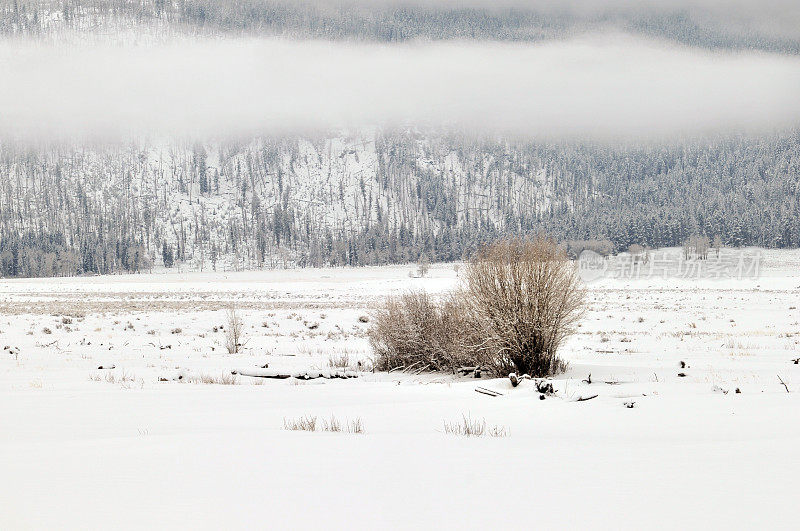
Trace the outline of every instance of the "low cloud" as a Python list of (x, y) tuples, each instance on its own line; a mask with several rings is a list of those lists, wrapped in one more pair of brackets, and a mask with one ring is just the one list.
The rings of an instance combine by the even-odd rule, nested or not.
[(482, 132), (502, 132), (538, 137), (582, 137), (691, 135), (720, 131), (755, 131), (800, 126), (800, 58), (756, 53), (707, 52), (628, 37), (608, 35), (540, 44), (444, 43), (391, 45), (273, 40), (193, 40), (143, 48), (91, 47), (59, 47), (16, 41), (0, 41), (0, 134), (15, 136), (97, 137), (105, 138), (144, 134), (204, 137), (370, 125), (407, 124), (462, 127)]

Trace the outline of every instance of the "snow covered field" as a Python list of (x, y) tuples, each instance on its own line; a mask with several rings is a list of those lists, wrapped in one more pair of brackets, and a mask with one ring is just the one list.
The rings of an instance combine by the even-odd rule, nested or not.
[[(0, 348), (0, 434), (0, 529), (255, 528), (385, 529), (404, 528), (515, 529), (646, 529), (792, 529), (797, 527), (796, 502), (800, 487), (800, 366), (791, 361), (800, 356), (800, 251), (764, 251), (760, 277), (748, 279), (602, 279), (588, 284), (588, 311), (577, 334), (563, 348), (571, 370), (555, 380), (556, 396), (541, 401), (530, 380), (512, 389), (508, 379), (480, 380), (443, 374), (371, 373), (347, 380), (270, 380), (230, 375), (231, 370), (268, 367), (287, 372), (329, 368), (331, 362), (356, 370), (368, 367), (370, 354), (363, 321), (390, 294), (420, 287), (438, 294), (458, 284), (453, 265), (433, 265), (428, 278), (408, 278), (409, 266), (400, 267), (0, 280)], [(284, 420), (308, 416), (363, 421), (364, 434), (285, 431)], [(227, 306), (237, 305), (245, 324), (243, 353), (228, 355), (223, 344)], [(505, 437), (464, 437), (445, 433), (444, 422), (460, 421), (465, 415), (507, 432)], [(497, 398), (474, 392), (479, 385), (503, 393)], [(224, 376), (234, 386), (201, 382)]]

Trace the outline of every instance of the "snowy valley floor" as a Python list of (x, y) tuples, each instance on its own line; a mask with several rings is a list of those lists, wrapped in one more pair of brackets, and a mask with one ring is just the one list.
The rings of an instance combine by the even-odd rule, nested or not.
[[(249, 528), (392, 529), (396, 528), (525, 529), (544, 527), (564, 529), (796, 529), (800, 476), (800, 367), (791, 360), (800, 357), (800, 251), (767, 251), (759, 279), (603, 279), (589, 284), (588, 310), (579, 332), (563, 348), (571, 370), (555, 380), (556, 396), (541, 401), (529, 380), (512, 389), (507, 379), (483, 380), (440, 374), (363, 373), (350, 380), (268, 380), (239, 376), (231, 386), (201, 381), (264, 365), (288, 372), (327, 368), (332, 359), (356, 369), (371, 356), (361, 316), (367, 316), (390, 294), (421, 287), (438, 294), (459, 281), (452, 265), (435, 265), (426, 279), (409, 279), (407, 267), (218, 273), (185, 273), (0, 281), (0, 349), (0, 424), (0, 529)], [(283, 420), (307, 416), (363, 421), (364, 434), (286, 431)], [(465, 415), (507, 431), (507, 437), (465, 437), (444, 433), (444, 425)], [(224, 344), (225, 307), (237, 305), (245, 323), (243, 353), (227, 355)], [(497, 398), (474, 392), (478, 385), (501, 392)]]

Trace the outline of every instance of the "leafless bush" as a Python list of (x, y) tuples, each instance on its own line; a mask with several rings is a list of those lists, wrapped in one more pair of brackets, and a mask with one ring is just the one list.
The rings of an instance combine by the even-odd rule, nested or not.
[(339, 354), (332, 354), (329, 356), (328, 363), (329, 367), (334, 368), (348, 368), (350, 365), (350, 360), (348, 352), (345, 351)]
[(243, 324), (235, 306), (231, 305), (227, 311), (227, 328), (225, 328), (226, 348), (229, 354), (234, 354), (238, 353), (242, 345), (241, 341), (242, 337)]
[(517, 372), (537, 377), (547, 376), (563, 371), (565, 364), (558, 356), (558, 350), (564, 339), (574, 332), (574, 326), (583, 314), (584, 292), (575, 267), (555, 241), (543, 236), (532, 239), (512, 238), (500, 241), (484, 249), (468, 265), (465, 275), (465, 284), (460, 297), (468, 320), (478, 331), (483, 341), (475, 347), (484, 353), (497, 373)]
[(428, 274), (430, 267), (430, 263), (427, 257), (424, 253), (420, 258), (417, 264), (417, 273), (419, 277), (424, 277)]
[(482, 366), (504, 375), (513, 372), (540, 377), (562, 372), (567, 365), (558, 357), (558, 350), (564, 339), (574, 332), (574, 326), (582, 315), (584, 294), (575, 266), (567, 257), (565, 251), (549, 238), (541, 236), (531, 240), (515, 238), (500, 241), (486, 248), (466, 265), (463, 288), (438, 303), (424, 292), (409, 293), (397, 298), (390, 298), (382, 311), (378, 313), (368, 335), (376, 356), (376, 369), (385, 370), (411, 366), (433, 370), (452, 369), (459, 366)]
[(376, 354), (375, 367), (380, 370), (389, 370), (400, 367), (415, 366), (432, 370), (452, 369), (464, 363), (475, 363), (471, 358), (475, 351), (468, 347), (473, 342), (470, 323), (465, 321), (464, 314), (457, 299), (451, 297), (438, 304), (425, 292), (412, 292), (388, 300), (384, 309), (376, 314), (373, 325), (369, 332), (369, 340)]

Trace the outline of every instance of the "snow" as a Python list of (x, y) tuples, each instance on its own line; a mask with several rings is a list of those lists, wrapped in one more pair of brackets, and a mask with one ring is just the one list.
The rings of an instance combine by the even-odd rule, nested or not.
[[(618, 529), (688, 528), (787, 529), (796, 527), (795, 501), (800, 483), (800, 423), (800, 366), (791, 362), (800, 355), (800, 251), (764, 251), (760, 277), (740, 279), (601, 279), (588, 284), (588, 309), (578, 333), (563, 348), (571, 370), (555, 379), (556, 395), (541, 401), (530, 380), (513, 389), (507, 379), (476, 379), (443, 374), (361, 373), (358, 378), (302, 381), (239, 377), (235, 386), (172, 381), (175, 374), (219, 376), (239, 368), (257, 373), (264, 364), (277, 371), (328, 370), (330, 358), (347, 354), (349, 366), (368, 361), (370, 350), (361, 316), (369, 316), (386, 295), (420, 287), (439, 294), (457, 285), (458, 275), (453, 265), (434, 264), (427, 278), (408, 278), (410, 266), (213, 273), (207, 272), (0, 281), (0, 346), (13, 347), (0, 353), (0, 501), (0, 529), (144, 528), (525, 529), (536, 527)], [(363, 420), (365, 434), (285, 431), (282, 421), (308, 415)], [(461, 420), (463, 414), (508, 429), (508, 437), (462, 437), (444, 433), (443, 423)], [(235, 302), (245, 323), (243, 352), (229, 356), (224, 347), (225, 309)], [(477, 385), (500, 391), (498, 398), (474, 392)], [(582, 403), (574, 399), (595, 394), (599, 397)]]

